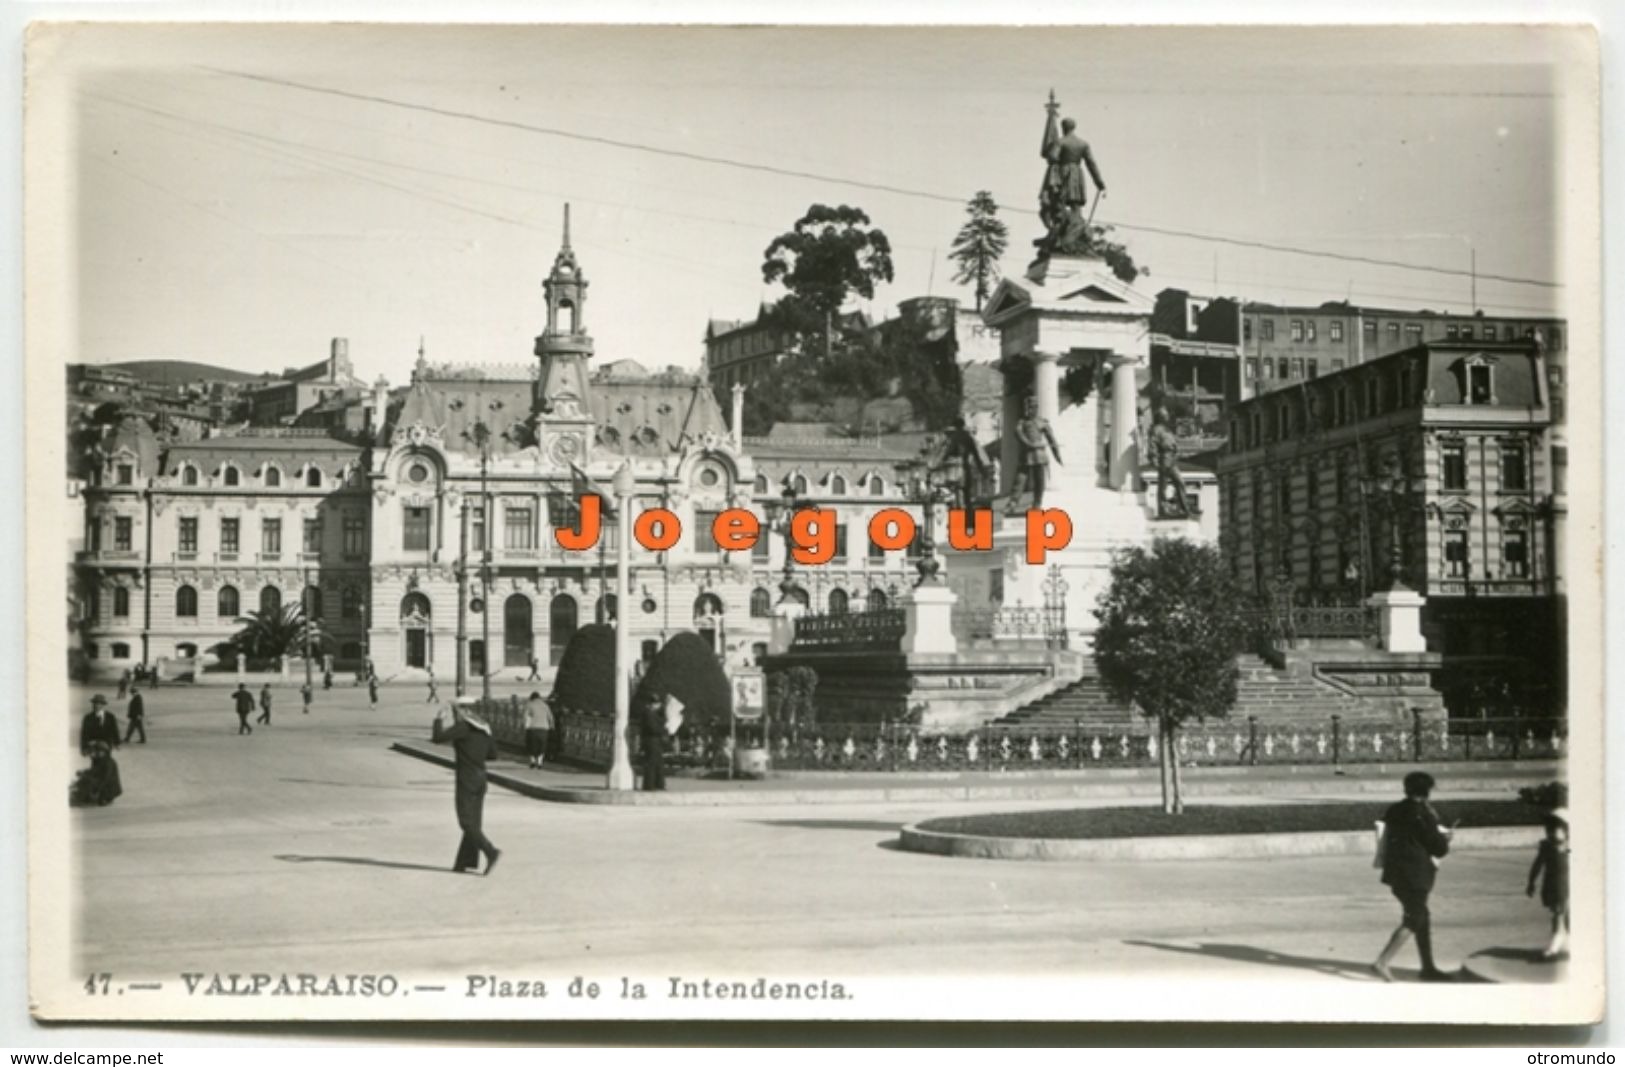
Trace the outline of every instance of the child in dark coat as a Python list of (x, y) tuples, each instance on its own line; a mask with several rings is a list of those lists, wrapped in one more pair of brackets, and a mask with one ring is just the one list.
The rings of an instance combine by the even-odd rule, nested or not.
[(1561, 808), (1553, 811), (1545, 820), (1546, 836), (1541, 842), (1529, 874), (1527, 894), (1533, 898), (1539, 881), (1541, 903), (1552, 913), (1552, 933), (1550, 942), (1542, 954), (1544, 959), (1554, 959), (1566, 953), (1569, 933), (1569, 830), (1565, 811)]

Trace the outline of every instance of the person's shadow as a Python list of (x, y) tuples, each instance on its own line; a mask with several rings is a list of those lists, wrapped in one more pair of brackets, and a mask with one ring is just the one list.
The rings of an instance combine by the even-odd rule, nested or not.
[(1309, 970), (1335, 977), (1377, 980), (1369, 962), (1340, 960), (1290, 955), (1254, 946), (1206, 942), (1191, 946), (1140, 940), (1125, 940), (1125, 944), (1168, 951), (1235, 961)]
[(457, 873), (446, 867), (407, 863), (361, 857), (339, 856), (312, 856), (293, 854), (281, 854), (273, 857), (280, 861), (292, 863), (309, 863), (314, 862), (369, 866), (405, 870), (425, 871), (446, 874)]

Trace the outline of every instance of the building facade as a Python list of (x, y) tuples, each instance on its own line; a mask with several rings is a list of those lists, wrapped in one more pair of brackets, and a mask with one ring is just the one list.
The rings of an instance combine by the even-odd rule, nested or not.
[(1531, 676), (1550, 669), (1563, 640), (1562, 496), (1553, 478), (1554, 435), (1550, 392), (1542, 347), (1528, 340), (1428, 342), (1240, 403), (1230, 413), (1229, 440), (1219, 460), (1221, 545), (1235, 576), (1254, 592), (1267, 597), (1292, 596), (1304, 604), (1356, 604), (1396, 580), (1428, 597), (1422, 624), (1431, 648), (1453, 663), (1524, 663)]

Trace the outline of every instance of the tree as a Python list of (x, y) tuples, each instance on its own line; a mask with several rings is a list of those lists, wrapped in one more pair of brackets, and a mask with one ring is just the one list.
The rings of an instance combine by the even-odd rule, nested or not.
[(658, 652), (639, 684), (634, 704), (639, 706), (649, 697), (674, 697), (682, 704), (684, 721), (706, 729), (727, 728), (732, 712), (732, 688), (717, 655), (706, 640), (693, 631), (684, 631), (674, 635)]
[(1244, 637), (1243, 597), (1215, 547), (1170, 538), (1157, 540), (1150, 549), (1135, 546), (1114, 555), (1108, 588), (1094, 612), (1098, 620), (1094, 654), (1105, 686), (1115, 698), (1132, 703), (1156, 723), (1164, 811), (1175, 815), (1183, 810), (1176, 744), (1179, 730), (1187, 721), (1226, 717), (1236, 700), (1239, 672), (1235, 658)]
[(894, 279), (889, 240), (861, 209), (845, 205), (833, 207), (814, 203), (790, 231), (776, 237), (764, 252), (763, 277), (767, 283), (782, 283), (789, 292), (775, 304), (774, 315), (781, 327), (801, 339), (822, 333), (822, 355), (827, 358), (834, 349), (834, 327), (837, 314), (853, 293), (872, 300), (876, 284)]
[(1008, 247), (1008, 228), (997, 216), (998, 206), (988, 190), (977, 191), (965, 209), (970, 217), (956, 237), (949, 256), (959, 264), (954, 279), (957, 284), (974, 284), (976, 312), (981, 313), (985, 300), (1000, 277), (999, 261)]
[[(252, 612), (242, 619), (243, 628), (222, 646), (253, 660), (268, 660), (295, 653), (302, 654), (306, 646), (307, 621), (299, 604), (288, 604), (279, 609)], [(314, 651), (324, 650), (332, 642), (318, 620), (308, 622), (310, 648)]]

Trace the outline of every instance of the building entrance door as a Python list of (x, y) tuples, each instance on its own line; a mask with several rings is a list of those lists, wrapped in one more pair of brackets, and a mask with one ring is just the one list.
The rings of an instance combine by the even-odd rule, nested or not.
[(422, 630), (407, 630), (406, 635), (406, 666), (414, 668), (423, 668), (427, 665), (426, 644), (426, 632)]

